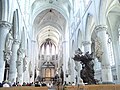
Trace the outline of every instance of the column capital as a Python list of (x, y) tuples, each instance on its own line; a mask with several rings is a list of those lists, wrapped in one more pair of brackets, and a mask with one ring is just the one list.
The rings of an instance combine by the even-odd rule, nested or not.
[(85, 46), (91, 44), (91, 41), (84, 41), (81, 43)]
[(10, 29), (12, 25), (12, 24), (6, 21), (0, 21), (0, 27), (7, 28), (9, 28)]
[(103, 31), (107, 31), (107, 27), (108, 29), (107, 25), (97, 25), (95, 28), (96, 33)]

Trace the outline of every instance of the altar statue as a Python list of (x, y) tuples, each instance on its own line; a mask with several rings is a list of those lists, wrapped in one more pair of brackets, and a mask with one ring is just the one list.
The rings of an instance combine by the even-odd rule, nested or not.
[(96, 80), (94, 78), (94, 70), (93, 66), (94, 68), (93, 58), (94, 60), (93, 55), (93, 51), (90, 55), (88, 50), (88, 52), (86, 52), (83, 56), (83, 54), (79, 48), (78, 48), (77, 52), (76, 50), (77, 54), (76, 52), (73, 58), (74, 60), (80, 62), (82, 65), (82, 69), (80, 73), (81, 74), (81, 78), (82, 78), (84, 83), (92, 84), (96, 84)]

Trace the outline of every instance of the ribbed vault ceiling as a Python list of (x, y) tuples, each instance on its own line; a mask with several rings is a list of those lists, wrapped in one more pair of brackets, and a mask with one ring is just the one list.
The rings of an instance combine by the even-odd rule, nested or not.
[(62, 38), (62, 34), (64, 33), (64, 30), (66, 26), (66, 22), (65, 19), (61, 13), (53, 9), (48, 9), (43, 11), (38, 15), (37, 16), (34, 21), (35, 33), (37, 33), (37, 40), (40, 47), (48, 38), (52, 40), (55, 45), (56, 45), (57, 47), (60, 42)]
[(38, 40), (40, 47), (42, 44), (43, 43), (47, 40), (46, 39), (50, 38), (56, 46), (57, 44), (58, 46), (59, 40), (60, 42), (61, 35), (56, 28), (55, 28), (51, 26), (47, 26), (43, 28), (42, 28), (38, 35)]

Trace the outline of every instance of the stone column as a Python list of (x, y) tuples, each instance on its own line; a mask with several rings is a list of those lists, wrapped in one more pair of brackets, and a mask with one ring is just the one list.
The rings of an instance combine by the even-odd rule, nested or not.
[(18, 56), (17, 57), (17, 63), (16, 61), (17, 65), (17, 82), (20, 82), (18, 83), (22, 85), (23, 83), (23, 61), (24, 55), (24, 51), (23, 48), (22, 50), (20, 46), (17, 52)]
[(25, 83), (29, 82), (27, 83), (31, 82), (29, 80), (29, 68), (28, 70), (29, 66), (29, 60), (27, 55), (26, 54), (23, 60), (23, 74), (24, 72), (23, 77), (23, 82), (27, 82)]
[(119, 48), (120, 48), (118, 40), (114, 40), (113, 42), (113, 46), (114, 56), (116, 69), (117, 79), (117, 83), (120, 83), (120, 60), (119, 51), (120, 53)]
[(30, 66), (29, 70), (30, 76), (30, 82), (34, 82), (34, 78), (35, 68), (35, 60), (37, 55), (34, 53), (34, 51), (37, 52), (35, 48), (36, 44), (36, 41), (34, 40), (33, 39), (31, 43), (32, 45), (32, 54), (31, 52), (32, 56), (31, 58), (32, 58), (30, 62)]
[(84, 47), (84, 52), (90, 51), (88, 52), (91, 53), (91, 42), (89, 41), (84, 41), (82, 42)]
[(4, 78), (5, 81), (8, 80), (8, 75), (9, 77), (8, 73), (9, 75), (8, 71), (9, 73), (10, 60), (12, 55), (12, 51), (10, 50), (4, 50), (4, 57), (5, 65)]
[(102, 62), (101, 60), (102, 67), (101, 65), (102, 69), (102, 82), (105, 83), (112, 83), (113, 82), (111, 68), (109, 56), (107, 45), (107, 33), (106, 35), (107, 26), (103, 25), (98, 25), (98, 27), (97, 25), (95, 29), (97, 34), (97, 36), (100, 38), (101, 42), (102, 48), (101, 48), (103, 52), (102, 57)]
[(6, 36), (9, 31), (11, 27), (11, 24), (8, 22), (4, 21), (0, 21), (0, 82), (2, 82), (4, 77), (5, 61), (4, 60), (4, 52), (3, 52), (5, 48), (5, 42)]
[(17, 73), (16, 65), (17, 57), (17, 51), (19, 47), (19, 42), (16, 38), (13, 42), (12, 51), (12, 56), (10, 61), (10, 65), (9, 76), (9, 80), (11, 83), (12, 85), (15, 81), (16, 83)]

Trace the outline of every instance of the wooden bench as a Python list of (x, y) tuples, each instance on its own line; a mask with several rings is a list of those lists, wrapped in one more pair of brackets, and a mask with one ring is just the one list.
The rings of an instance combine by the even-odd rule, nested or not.
[[(113, 84), (108, 85), (110, 84), (101, 85), (103, 84), (99, 85), (92, 85), (78, 86), (66, 86), (65, 85), (64, 90), (120, 90), (120, 85), (118, 84), (115, 85)], [(0, 90), (48, 90), (48, 87), (41, 87), (27, 86), (17, 86), (19, 87), (14, 87), (6, 88), (2, 87), (4, 88), (0, 88)], [(57, 86), (56, 89), (56, 90), (63, 90), (63, 86), (59, 86), (59, 89), (58, 88)]]
[(0, 88), (0, 90), (48, 90), (48, 87), (40, 87), (28, 86), (20, 86), (16, 87), (9, 87), (11, 88), (7, 87)]
[(63, 87), (66, 89), (64, 90), (120, 90), (120, 85), (108, 84), (105, 84), (101, 85), (92, 85), (78, 86), (67, 86)]

